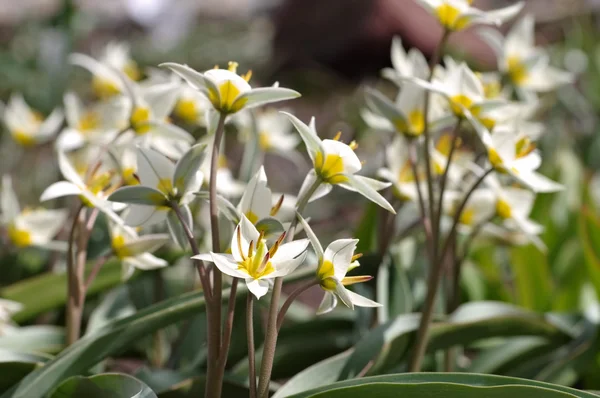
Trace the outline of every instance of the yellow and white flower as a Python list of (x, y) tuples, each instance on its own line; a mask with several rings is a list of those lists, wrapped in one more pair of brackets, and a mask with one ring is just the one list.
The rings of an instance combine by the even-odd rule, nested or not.
[(121, 261), (123, 268), (123, 279), (126, 280), (132, 275), (135, 269), (146, 270), (150, 270), (165, 267), (169, 264), (166, 261), (151, 254), (151, 252), (159, 248), (170, 240), (169, 235), (165, 234), (152, 234), (139, 236), (134, 229), (126, 226), (110, 223), (111, 248), (115, 256)]
[(105, 161), (101, 161), (99, 150), (89, 150), (83, 149), (75, 152), (71, 155), (77, 164), (73, 165), (66, 154), (62, 151), (57, 152), (59, 168), (65, 180), (54, 183), (45, 189), (40, 198), (41, 202), (65, 196), (79, 196), (86, 206), (97, 208), (113, 221), (122, 225), (123, 221), (115, 212), (123, 207), (115, 207), (106, 201), (108, 195), (116, 189), (121, 183), (119, 176), (115, 173), (115, 169)]
[(333, 140), (327, 139), (321, 140), (318, 136), (314, 126), (314, 118), (309, 127), (293, 115), (285, 113), (300, 134), (306, 146), (314, 167), (308, 174), (303, 183), (298, 196), (303, 197), (309, 194), (309, 190), (317, 183), (318, 186), (310, 196), (309, 201), (315, 200), (329, 193), (334, 185), (339, 185), (344, 188), (359, 193), (380, 206), (395, 214), (395, 211), (385, 198), (377, 192), (392, 185), (371, 178), (355, 175), (363, 166), (354, 151), (357, 145), (354, 141), (349, 145), (338, 141), (340, 133)]
[(192, 216), (188, 205), (194, 198), (194, 192), (198, 191), (203, 181), (203, 174), (199, 169), (205, 155), (205, 145), (198, 144), (193, 147), (175, 164), (166, 157), (155, 151), (138, 147), (137, 158), (137, 174), (139, 178), (140, 184), (120, 188), (109, 196), (110, 201), (130, 204), (125, 220), (128, 225), (135, 226), (149, 226), (167, 220), (170, 231), (176, 241), (184, 248), (187, 244), (187, 237), (172, 206), (177, 206), (186, 221), (188, 227), (192, 229)]
[(300, 140), (296, 135), (292, 133), (292, 126), (288, 118), (276, 109), (271, 108), (264, 111), (255, 113), (254, 117), (248, 112), (238, 112), (233, 120), (244, 137), (247, 141), (253, 134), (255, 128), (260, 149), (265, 152), (271, 152), (284, 154), (289, 157), (290, 152), (294, 151)]
[(193, 125), (206, 126), (207, 124), (207, 112), (211, 105), (207, 98), (199, 92), (191, 87), (185, 82), (181, 82), (180, 85), (177, 101), (173, 109), (173, 114), (182, 120)]
[(56, 109), (45, 119), (40, 113), (31, 109), (20, 94), (13, 94), (5, 108), (3, 116), (4, 122), (13, 139), (19, 144), (26, 147), (45, 143), (51, 140), (54, 134), (56, 134), (63, 121), (63, 114), (61, 110)]
[(256, 107), (270, 103), (300, 97), (299, 93), (293, 90), (277, 87), (252, 88), (248, 82), (251, 76), (250, 72), (242, 76), (236, 73), (238, 64), (230, 61), (228, 69), (212, 69), (202, 73), (196, 71), (185, 65), (174, 63), (164, 63), (159, 66), (168, 68), (186, 80), (191, 87), (201, 92), (208, 98), (215, 110), (225, 114), (232, 114), (244, 109)]
[[(416, 201), (418, 197), (417, 187), (410, 162), (409, 153), (410, 144), (408, 143), (407, 139), (402, 136), (396, 136), (393, 141), (392, 144), (386, 147), (386, 160), (388, 167), (379, 169), (377, 173), (379, 177), (392, 183), (394, 190), (394, 194), (402, 200), (412, 201)], [(427, 191), (426, 186), (423, 185), (423, 181), (421, 181), (421, 194), (426, 195)]]
[(482, 36), (496, 52), (499, 71), (505, 75), (516, 90), (526, 98), (530, 98), (529, 92), (547, 92), (553, 90), (559, 86), (573, 82), (574, 78), (571, 73), (549, 66), (549, 56), (543, 49), (535, 46), (535, 22), (533, 16), (527, 15), (516, 23), (505, 37), (496, 31), (488, 30), (482, 30)]
[(41, 209), (25, 209), (21, 210), (18, 200), (13, 190), (11, 178), (5, 175), (2, 179), (2, 189), (0, 196), (1, 223), (5, 228), (9, 240), (12, 245), (18, 248), (33, 246), (57, 250), (67, 249), (63, 242), (52, 241), (52, 240), (65, 223), (68, 217), (68, 211), (64, 209), (57, 210)]
[(524, 6), (524, 2), (520, 2), (504, 8), (490, 11), (483, 11), (471, 6), (474, 0), (419, 0), (420, 4), (434, 15), (442, 26), (449, 31), (459, 31), (476, 24), (500, 25), (517, 15)]
[(400, 37), (396, 36), (392, 40), (391, 55), (391, 60), (393, 68), (384, 68), (382, 71), (382, 76), (402, 86), (403, 80), (397, 79), (400, 77), (411, 77), (423, 79), (427, 79), (430, 69), (427, 61), (422, 52), (413, 47), (407, 53), (403, 46)]
[(249, 182), (237, 207), (238, 212), (244, 215), (247, 219), (255, 225), (262, 220), (275, 217), (278, 213), (283, 202), (283, 194), (275, 204), (272, 203), (273, 194), (268, 186), (267, 178), (263, 165)]
[[(295, 270), (306, 259), (306, 249), (309, 242), (307, 238), (282, 244), (285, 234), (281, 235), (277, 241), (269, 248), (264, 237), (246, 217), (244, 215), (236, 228), (231, 241), (231, 254), (215, 253), (211, 252), (210, 255), (217, 268), (224, 274), (237, 278), (244, 279), (249, 290), (258, 300), (268, 292), (270, 281), (275, 278), (284, 276)], [(205, 259), (205, 255), (191, 257)]]
[(18, 328), (11, 320), (12, 315), (16, 314), (24, 308), (22, 304), (17, 302), (5, 299), (0, 299), (0, 336), (15, 332)]
[(86, 69), (91, 72), (93, 76), (92, 83), (92, 88), (97, 97), (103, 99), (107, 99), (117, 95), (125, 93), (125, 87), (122, 74), (133, 80), (138, 80), (140, 77), (140, 73), (135, 62), (131, 58), (129, 52), (129, 46), (125, 43), (110, 42), (105, 48), (103, 52), (97, 60), (85, 54), (77, 53), (72, 54), (69, 59), (72, 64), (77, 65)]

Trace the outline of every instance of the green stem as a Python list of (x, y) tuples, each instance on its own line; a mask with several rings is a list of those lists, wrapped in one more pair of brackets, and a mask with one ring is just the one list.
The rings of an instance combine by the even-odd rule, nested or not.
[(250, 389), (249, 398), (256, 398), (257, 396), (256, 376), (255, 357), (255, 353), (253, 319), (253, 295), (248, 292), (247, 295), (246, 318), (247, 343), (248, 347), (249, 378), (249, 391)]
[(483, 173), (468, 191), (455, 214), (452, 226), (440, 255), (433, 260), (433, 268), (430, 273), (427, 286), (427, 293), (416, 338), (414, 349), (409, 368), (410, 372), (416, 372), (420, 371), (422, 362), (429, 339), (430, 326), (433, 315), (433, 310), (438, 288), (440, 284), (443, 268), (443, 262), (450, 246), (460, 220), (460, 216), (464, 210), (470, 197), (477, 188), (494, 169), (492, 168)]
[(416, 152), (416, 142), (411, 142), (409, 149), (409, 161), (413, 175), (414, 180), (417, 194), (419, 209), (421, 216), (421, 222), (422, 222), (428, 246), (427, 254), (430, 261), (430, 263), (433, 259), (432, 254), (433, 253), (431, 245), (432, 241), (431, 236), (431, 220), (427, 216), (425, 206), (425, 202), (421, 191), (420, 180), (417, 167)]
[[(207, 381), (205, 393), (205, 398), (220, 398), (224, 373), (224, 367), (220, 365), (221, 351), (221, 312), (222, 290), (222, 273), (213, 267), (212, 274), (213, 278), (212, 303), (212, 308), (209, 314), (208, 325), (208, 354)], [(212, 240), (212, 251), (216, 253), (220, 253), (220, 240), (218, 220), (217, 191), (216, 181), (217, 176), (220, 144), (224, 133), (224, 125), (227, 114), (221, 112), (215, 134), (211, 158), (211, 162), (209, 186), (209, 200), (210, 220)], [(226, 359), (227, 354), (223, 353)]]
[(81, 323), (81, 310), (79, 307), (78, 293), (79, 285), (77, 278), (76, 265), (74, 259), (74, 252), (76, 231), (80, 225), (80, 217), (85, 208), (84, 204), (80, 204), (74, 216), (69, 236), (67, 255), (67, 282), (68, 280), (67, 291), (68, 295), (66, 311), (66, 335), (67, 345), (71, 345), (79, 338)]
[(290, 294), (282, 306), (279, 312), (277, 319), (277, 330), (279, 331), (283, 323), (286, 314), (291, 305), (295, 300), (297, 298), (304, 292), (310, 288), (319, 284), (317, 280), (309, 280), (302, 284)]
[(444, 194), (446, 187), (448, 176), (449, 171), (453, 157), (458, 145), (459, 135), (460, 130), (463, 118), (459, 118), (455, 126), (452, 136), (451, 144), (443, 174), (442, 174), (440, 182), (440, 192), (438, 204), (437, 209), (436, 231), (440, 231), (441, 225), (441, 217), (443, 209), (443, 200)]
[[(270, 381), (278, 335), (277, 321), (278, 315), (278, 307), (283, 281), (282, 277), (275, 278), (268, 316), (260, 373), (258, 392), (258, 398), (268, 398)], [(304, 196), (299, 198), (296, 207), (297, 213), (302, 213), (310, 198), (322, 183), (322, 181), (318, 176)], [(297, 217), (294, 217), (288, 230), (286, 238), (288, 242), (293, 239), (298, 221)]]

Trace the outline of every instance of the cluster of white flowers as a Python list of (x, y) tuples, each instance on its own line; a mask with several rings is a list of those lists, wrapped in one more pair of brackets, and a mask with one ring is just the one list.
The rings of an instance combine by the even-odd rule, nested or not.
[[(543, 134), (544, 126), (534, 120), (539, 96), (574, 80), (570, 74), (549, 65), (549, 56), (545, 50), (535, 46), (533, 17), (525, 16), (514, 24), (506, 37), (491, 27), (479, 27), (479, 34), (494, 48), (498, 61), (498, 72), (476, 72), (466, 64), (447, 57), (431, 71), (424, 55), (414, 48), (406, 53), (399, 38), (394, 39), (391, 54), (393, 68), (385, 68), (381, 74), (401, 88), (394, 102), (377, 91), (368, 91), (368, 109), (363, 110), (363, 118), (373, 129), (394, 131), (398, 134), (386, 151), (387, 167), (379, 170), (378, 175), (393, 184), (395, 195), (403, 202), (421, 202), (426, 210), (430, 201), (440, 205), (441, 228), (447, 227), (443, 216), (454, 217), (458, 210), (458, 230), (468, 233), (476, 228), (480, 236), (492, 237), (518, 244), (531, 242), (544, 247), (538, 236), (542, 231), (542, 227), (529, 219), (536, 193), (554, 192), (563, 188), (537, 172), (542, 160), (535, 143)], [(464, 0), (422, 0), (423, 5), (436, 16), (447, 32), (460, 30), (472, 24), (499, 24), (516, 15), (522, 7), (520, 3), (505, 9), (488, 12), (477, 10)], [(411, 156), (411, 147), (417, 154), (427, 144), (428, 165)], [(479, 178), (484, 182), (471, 193), (470, 189)], [(461, 210), (460, 203), (466, 199)]]

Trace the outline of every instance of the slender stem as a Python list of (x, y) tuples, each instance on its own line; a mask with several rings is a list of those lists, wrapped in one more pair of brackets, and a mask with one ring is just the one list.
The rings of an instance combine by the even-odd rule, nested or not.
[[(226, 358), (227, 353), (221, 354), (221, 326), (222, 275), (214, 266), (212, 271), (213, 283), (212, 299), (213, 305), (211, 311), (207, 313), (208, 317), (208, 356), (207, 379), (205, 394), (205, 398), (219, 398), (221, 395), (223, 376), (224, 376), (220, 362), (221, 355)], [(216, 253), (220, 253), (220, 240), (218, 220), (217, 193), (216, 181), (217, 176), (220, 144), (224, 133), (224, 126), (226, 117), (226, 113), (221, 113), (219, 119), (217, 128), (215, 134), (211, 158), (211, 162), (209, 186), (209, 200), (210, 220), (212, 240), (212, 250)]]
[(409, 151), (409, 161), (413, 175), (413, 178), (415, 182), (415, 186), (417, 191), (418, 203), (421, 216), (421, 219), (429, 247), (427, 252), (430, 260), (434, 259), (431, 244), (431, 225), (430, 220), (427, 215), (425, 207), (425, 202), (421, 191), (420, 180), (417, 167), (416, 152), (416, 142), (412, 142)]
[(230, 345), (235, 313), (236, 299), (237, 290), (239, 279), (235, 277), (232, 282), (231, 287), (228, 304), (228, 308), (223, 331), (223, 335), (221, 343), (220, 356), (220, 362), (223, 372), (224, 372), (227, 360)]
[(78, 304), (78, 294), (79, 287), (76, 272), (74, 258), (74, 252), (76, 230), (78, 229), (80, 217), (85, 208), (84, 204), (80, 204), (75, 213), (71, 227), (68, 243), (67, 258), (67, 265), (68, 287), (67, 285), (68, 296), (66, 312), (66, 333), (67, 345), (71, 345), (78, 339), (80, 331), (80, 322), (81, 316)]
[(255, 359), (255, 355), (253, 315), (253, 296), (249, 291), (247, 294), (246, 317), (246, 325), (247, 337), (248, 353), (249, 375), (249, 388), (250, 392), (249, 395), (250, 398), (257, 398), (256, 374)]
[(421, 365), (425, 352), (429, 337), (429, 331), (433, 313), (434, 305), (443, 270), (443, 263), (460, 220), (460, 215), (464, 210), (471, 195), (484, 180), (494, 169), (490, 169), (483, 173), (480, 177), (467, 192), (454, 217), (453, 224), (440, 255), (434, 260), (432, 269), (428, 278), (427, 293), (418, 330), (414, 349), (409, 368), (410, 372), (416, 372), (421, 369)]
[[(193, 233), (190, 228), (182, 214), (177, 203), (173, 202), (170, 207), (174, 211), (183, 227), (191, 247), (194, 255), (198, 255), (200, 254), (198, 246), (194, 237)], [(195, 260), (196, 266), (201, 282), (203, 290), (204, 295), (206, 298), (208, 304), (212, 298), (211, 290), (210, 286), (203, 261), (199, 260)]]
[(455, 126), (452, 136), (451, 144), (443, 174), (442, 174), (440, 182), (440, 191), (438, 204), (437, 208), (436, 231), (439, 233), (441, 226), (441, 217), (443, 209), (443, 199), (448, 177), (449, 169), (450, 169), (454, 154), (458, 145), (459, 138), (459, 134), (463, 118), (459, 118)]
[[(433, 174), (431, 168), (431, 160), (430, 149), (431, 133), (429, 130), (429, 106), (431, 94), (429, 92), (425, 95), (423, 115), (424, 148), (425, 162), (427, 177), (427, 183), (429, 211), (429, 215), (431, 226), (431, 245), (433, 249), (433, 259), (437, 257), (439, 241), (439, 232), (437, 227), (438, 221), (438, 217), (435, 211), (435, 204), (433, 188)], [(449, 30), (444, 30), (442, 37), (430, 60), (428, 82), (432, 81), (435, 67), (440, 61), (450, 34)]]
[(317, 280), (310, 280), (302, 284), (290, 294), (282, 306), (279, 312), (277, 319), (277, 330), (279, 331), (284, 321), (287, 312), (291, 305), (295, 300), (297, 298), (304, 292), (313, 286), (319, 285)]
[[(275, 278), (268, 316), (265, 339), (263, 349), (263, 355), (261, 363), (260, 376), (258, 390), (258, 398), (268, 398), (270, 381), (278, 335), (277, 321), (278, 315), (278, 305), (281, 294), (283, 279), (282, 277)], [(306, 192), (304, 196), (299, 198), (296, 207), (297, 213), (302, 213), (310, 198), (322, 183), (321, 179), (317, 178), (312, 185)], [(298, 218), (294, 217), (288, 230), (286, 238), (288, 242), (292, 240), (295, 234), (295, 230), (298, 222)]]
[(86, 279), (84, 286), (84, 291), (87, 292), (97, 276), (102, 267), (111, 257), (114, 253), (112, 251), (109, 254), (98, 257), (93, 265), (91, 270)]

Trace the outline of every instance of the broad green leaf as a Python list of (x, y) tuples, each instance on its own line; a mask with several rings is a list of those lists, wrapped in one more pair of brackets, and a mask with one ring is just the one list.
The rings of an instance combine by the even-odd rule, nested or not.
[(65, 345), (65, 330), (61, 327), (46, 325), (37, 325), (35, 326), (28, 326), (19, 328), (7, 334), (0, 336), (0, 349), (7, 349), (24, 352), (58, 353)]
[[(131, 316), (110, 322), (100, 329), (93, 333), (84, 337), (66, 349), (42, 368), (31, 373), (12, 390), (2, 395), (1, 398), (43, 398), (59, 383), (69, 377), (82, 373), (107, 357), (120, 352), (141, 338), (167, 326), (190, 317), (203, 311), (205, 307), (204, 296), (199, 292), (192, 292), (168, 299), (148, 307)], [(286, 277), (287, 281), (300, 280), (312, 275), (313, 269), (304, 269)], [(242, 286), (238, 291), (238, 297), (244, 297), (247, 291)], [(223, 297), (228, 297), (228, 288), (223, 292)]]
[(18, 382), (28, 374), (38, 367), (42, 366), (47, 360), (51, 359), (51, 356), (45, 354), (31, 353), (26, 353), (10, 350), (0, 349), (0, 393), (3, 393)]
[(535, 336), (528, 337), (519, 337), (508, 339), (504, 342), (495, 346), (481, 351), (473, 360), (468, 368), (469, 372), (484, 373), (502, 374), (504, 370), (529, 358), (537, 356), (546, 352), (557, 346), (548, 342), (547, 339)]
[[(167, 390), (159, 392), (158, 398), (195, 398), (204, 396), (206, 381), (206, 376), (202, 376), (188, 379), (173, 386)], [(248, 388), (245, 384), (231, 380), (226, 378), (223, 383), (222, 396), (223, 398), (230, 397), (245, 397), (249, 396), (249, 392)]]
[(319, 362), (305, 369), (297, 374), (285, 383), (275, 394), (272, 398), (282, 398), (311, 389), (327, 385), (336, 382), (339, 378), (341, 372), (353, 350), (348, 350)]
[(424, 397), (455, 398), (528, 398), (532, 397), (541, 398), (576, 398), (576, 395), (544, 388), (528, 386), (508, 386), (486, 387), (470, 386), (447, 383), (398, 384), (392, 383), (370, 383), (362, 385), (337, 389), (311, 395), (310, 398), (360, 398), (370, 396), (380, 398), (420, 398)]
[(354, 236), (359, 240), (356, 251), (362, 253), (369, 253), (376, 250), (377, 236), (377, 228), (380, 212), (378, 206), (373, 202), (369, 202), (364, 206), (364, 210), (362, 218), (353, 236)]
[[(317, 396), (321, 392), (342, 388), (366, 385), (373, 383), (389, 383), (399, 385), (411, 385), (422, 384), (426, 386), (431, 383), (450, 385), (459, 385), (483, 387), (516, 386), (524, 386), (537, 388), (541, 390), (529, 390), (530, 394), (525, 397), (543, 397), (543, 395), (531, 395), (532, 391), (542, 392), (552, 390), (563, 393), (563, 397), (596, 398), (598, 396), (571, 388), (533, 380), (501, 376), (469, 373), (403, 373), (348, 380), (317, 388), (290, 396), (290, 398), (304, 398)], [(428, 394), (423, 393), (414, 397), (435, 397), (446, 398), (451, 396), (443, 395)], [(473, 397), (488, 397), (487, 392), (493, 390), (479, 390), (479, 394)], [(362, 397), (373, 396), (378, 398), (382, 396), (369, 394), (356, 396)], [(404, 397), (408, 396), (398, 392), (394, 397)], [(512, 393), (508, 398), (516, 398)]]
[(597, 216), (588, 208), (583, 208), (580, 213), (579, 222), (579, 233), (583, 247), (589, 278), (596, 290), (598, 297), (600, 297), (600, 227), (600, 222)]
[(514, 277), (516, 293), (519, 305), (525, 308), (538, 311), (546, 311), (550, 309), (550, 302), (552, 298), (552, 286), (549, 266), (546, 255), (542, 253), (533, 245), (526, 245), (528, 246), (515, 247), (511, 249), (511, 259), (510, 263)]
[(106, 373), (88, 377), (77, 376), (69, 378), (58, 386), (49, 397), (52, 398), (78, 398), (82, 397), (89, 398), (157, 398), (157, 395), (145, 384), (133, 377), (125, 374), (111, 373)]
[[(12, 318), (17, 322), (24, 322), (50, 310), (64, 306), (66, 302), (66, 274), (46, 273), (41, 275), (27, 279), (6, 287), (0, 289), (0, 297), (19, 302), (24, 305), (23, 310), (15, 314)], [(89, 297), (122, 283), (122, 273), (120, 261), (113, 260), (106, 263), (102, 268), (88, 291), (88, 297)], [(87, 272), (91, 269), (88, 267)]]

